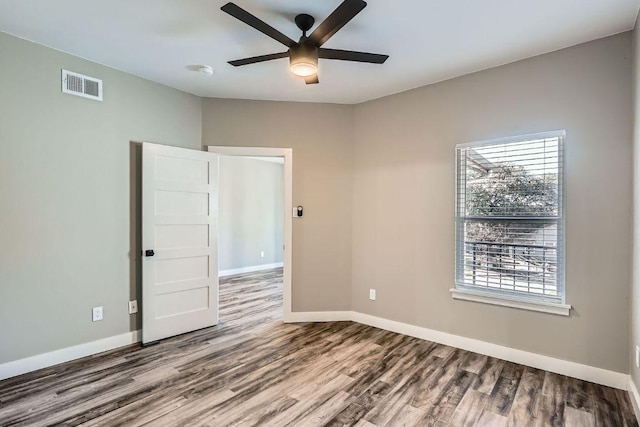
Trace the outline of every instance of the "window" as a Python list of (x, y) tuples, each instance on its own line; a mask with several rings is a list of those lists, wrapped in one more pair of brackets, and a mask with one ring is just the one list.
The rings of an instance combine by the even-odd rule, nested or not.
[(568, 315), (570, 307), (564, 304), (563, 142), (564, 131), (457, 145), (457, 151), (456, 235), (456, 287), (452, 291), (454, 298), (485, 302)]

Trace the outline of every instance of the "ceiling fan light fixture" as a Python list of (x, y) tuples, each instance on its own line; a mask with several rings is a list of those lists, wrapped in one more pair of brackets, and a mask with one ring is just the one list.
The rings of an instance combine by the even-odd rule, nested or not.
[(301, 44), (296, 46), (292, 46), (290, 49), (290, 70), (294, 75), (302, 77), (308, 77), (317, 73), (318, 69), (318, 48), (310, 45)]
[(292, 63), (290, 67), (291, 72), (296, 76), (305, 77), (311, 76), (317, 73), (318, 68), (316, 64), (309, 62), (305, 62), (299, 61), (301, 62)]

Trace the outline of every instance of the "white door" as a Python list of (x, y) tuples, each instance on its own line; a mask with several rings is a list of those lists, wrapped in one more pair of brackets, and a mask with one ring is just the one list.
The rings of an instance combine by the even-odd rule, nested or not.
[(142, 342), (148, 343), (179, 334), (218, 324), (218, 256), (217, 252), (218, 188), (218, 154), (147, 143), (142, 144), (142, 280), (143, 284), (142, 315)]

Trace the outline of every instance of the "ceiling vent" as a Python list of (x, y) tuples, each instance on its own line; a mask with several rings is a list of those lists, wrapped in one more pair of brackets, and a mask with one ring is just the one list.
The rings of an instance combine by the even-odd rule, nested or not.
[(62, 70), (62, 92), (74, 95), (101, 101), (103, 100), (103, 84), (102, 80), (80, 74), (65, 70)]

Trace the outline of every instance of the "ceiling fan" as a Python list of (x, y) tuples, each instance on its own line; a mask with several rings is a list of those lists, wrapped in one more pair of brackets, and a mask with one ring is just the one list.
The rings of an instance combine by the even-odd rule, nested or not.
[(228, 62), (235, 67), (277, 59), (289, 57), (290, 61), (290, 69), (293, 74), (304, 78), (306, 84), (315, 84), (319, 82), (317, 73), (319, 58), (380, 64), (384, 63), (389, 56), (385, 55), (344, 50), (330, 49), (322, 47), (331, 37), (367, 6), (364, 0), (344, 0), (308, 37), (306, 33), (314, 26), (315, 19), (307, 14), (300, 14), (295, 17), (295, 23), (302, 32), (298, 43), (235, 4), (230, 2), (221, 7), (223, 11), (288, 47), (288, 51), (236, 60)]

